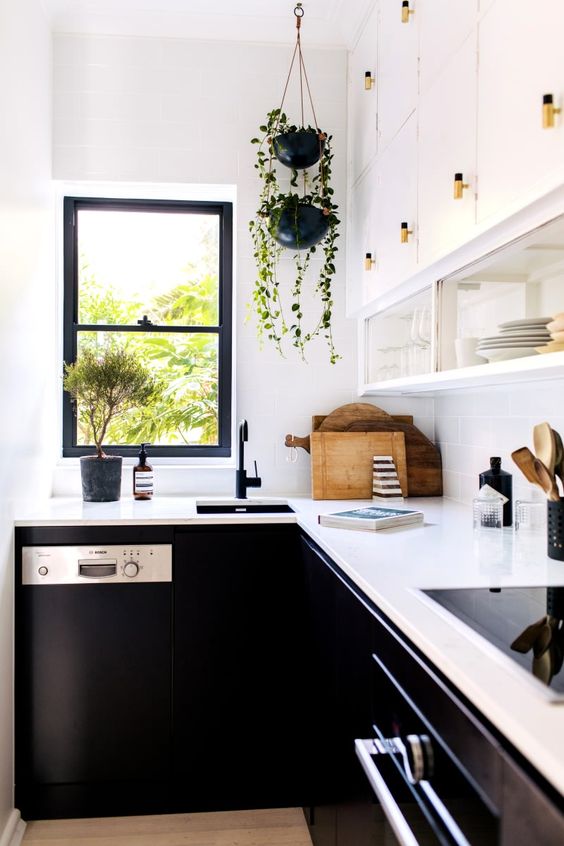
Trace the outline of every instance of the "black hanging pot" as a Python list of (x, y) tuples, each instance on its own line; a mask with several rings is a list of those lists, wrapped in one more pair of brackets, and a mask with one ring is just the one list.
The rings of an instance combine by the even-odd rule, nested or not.
[(306, 249), (322, 241), (329, 229), (328, 215), (324, 214), (320, 207), (300, 203), (297, 207), (283, 209), (272, 237), (282, 246), (291, 249)]
[(276, 136), (273, 141), (273, 147), (276, 158), (285, 166), (295, 169), (306, 169), (317, 163), (324, 148), (324, 140), (320, 140), (319, 135), (316, 131), (306, 130), (284, 133)]

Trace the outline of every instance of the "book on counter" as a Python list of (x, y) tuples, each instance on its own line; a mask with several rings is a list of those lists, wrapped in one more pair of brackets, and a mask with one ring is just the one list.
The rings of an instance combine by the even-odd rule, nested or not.
[(424, 519), (423, 511), (404, 509), (400, 509), (377, 506), (368, 506), (361, 508), (328, 514), (319, 514), (318, 521), (321, 526), (358, 530), (375, 531), (382, 529), (418, 523), (422, 523)]

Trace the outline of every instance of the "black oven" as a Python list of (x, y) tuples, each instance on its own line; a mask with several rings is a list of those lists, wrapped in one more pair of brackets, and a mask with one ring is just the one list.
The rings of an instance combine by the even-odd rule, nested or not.
[[(367, 780), (380, 806), (380, 814), (374, 813), (379, 826), (389, 827), (388, 838), (406, 846), (421, 844), (478, 844), (488, 846), (499, 843), (499, 818), (498, 809), (448, 746), (431, 721), (426, 719), (383, 661), (374, 654), (374, 680), (375, 688), (373, 737), (355, 740), (356, 753)], [(476, 743), (475, 735), (469, 742)]]
[(375, 622), (375, 649), (372, 658), (372, 693), (373, 735), (355, 740), (355, 751), (371, 794), (373, 838), (406, 846), (465, 846), (516, 845), (522, 843), (555, 846), (564, 843), (564, 818), (562, 814), (562, 799), (518, 754), (444, 678), (378, 613)]

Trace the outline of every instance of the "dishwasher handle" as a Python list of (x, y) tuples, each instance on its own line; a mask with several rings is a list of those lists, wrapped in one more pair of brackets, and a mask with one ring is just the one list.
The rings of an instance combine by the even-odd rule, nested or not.
[(101, 560), (96, 562), (78, 561), (78, 572), (80, 576), (88, 578), (105, 578), (117, 575), (117, 560), (114, 559), (110, 560)]

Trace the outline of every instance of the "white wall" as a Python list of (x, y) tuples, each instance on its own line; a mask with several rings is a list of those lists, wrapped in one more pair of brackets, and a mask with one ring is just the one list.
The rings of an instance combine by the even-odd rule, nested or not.
[(53, 207), (51, 192), (51, 38), (39, 0), (0, 0), (0, 256), (0, 395), (2, 402), (0, 434), (0, 838), (13, 808), (12, 699), (13, 518), (14, 500), (49, 495), (53, 457), (55, 405), (54, 352), (54, 278), (52, 257)]
[(495, 455), (502, 456), (502, 468), (513, 474), (514, 498), (530, 498), (532, 489), (510, 458), (511, 452), (523, 446), (532, 447), (532, 429), (535, 424), (546, 420), (558, 431), (564, 434), (564, 379), (499, 387), (484, 388), (478, 392), (451, 393), (434, 399), (436, 436), (442, 453), (445, 493), (448, 497), (470, 503), (478, 488), (478, 473), (489, 468), (489, 457)]
[[(259, 352), (253, 320), (245, 322), (255, 272), (247, 221), (254, 215), (259, 188), (254, 168), (256, 146), (249, 144), (269, 110), (279, 105), (293, 46), (202, 42), (176, 39), (57, 35), (54, 40), (54, 177), (63, 180), (93, 180), (153, 183), (220, 183), (237, 186), (237, 364), (236, 377), (237, 417), (249, 419), (248, 461), (256, 457), (265, 492), (307, 492), (310, 483), (307, 459), (290, 466), (283, 442), (286, 433), (304, 434), (310, 432), (312, 414), (328, 412), (337, 406), (356, 399), (355, 323), (344, 318), (344, 225), (335, 281), (334, 341), (343, 358), (335, 367), (329, 364), (324, 341), (313, 345), (306, 364), (300, 362), (290, 346), (285, 360), (267, 345)], [(336, 194), (344, 217), (346, 158), (346, 51), (304, 47), (304, 53), (319, 123), (334, 136), (334, 170)], [(192, 470), (177, 471), (162, 469), (156, 475), (162, 492), (232, 492), (233, 470), (203, 473)], [(77, 468), (68, 462), (56, 474), (57, 493), (79, 492)], [(288, 114), (299, 123), (296, 106), (297, 84), (293, 84)]]

